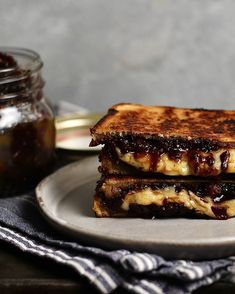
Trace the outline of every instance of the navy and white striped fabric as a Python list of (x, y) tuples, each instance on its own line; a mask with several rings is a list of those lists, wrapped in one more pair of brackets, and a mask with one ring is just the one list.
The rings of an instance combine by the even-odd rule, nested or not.
[(110, 293), (118, 287), (122, 287), (133, 293), (145, 294), (174, 293), (190, 293), (194, 290), (204, 285), (209, 285), (223, 278), (234, 282), (235, 258), (222, 259), (213, 261), (195, 262), (181, 260), (167, 261), (159, 256), (145, 253), (132, 252), (125, 250), (106, 251), (98, 248), (83, 246), (66, 238), (53, 230), (44, 220), (40, 213), (36, 204), (34, 195), (25, 195), (18, 197), (0, 199), (0, 239), (10, 243), (20, 249), (30, 254), (56, 262), (72, 268), (78, 275), (86, 278), (88, 282), (102, 293)]

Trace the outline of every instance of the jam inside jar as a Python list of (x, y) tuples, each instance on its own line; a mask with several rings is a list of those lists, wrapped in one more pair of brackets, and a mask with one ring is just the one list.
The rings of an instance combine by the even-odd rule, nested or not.
[(40, 180), (52, 170), (54, 161), (55, 143), (55, 129), (54, 116), (52, 110), (47, 102), (43, 93), (44, 82), (41, 75), (42, 62), (38, 54), (30, 50), (15, 48), (0, 48), (0, 197), (15, 195), (29, 190), (35, 186)]

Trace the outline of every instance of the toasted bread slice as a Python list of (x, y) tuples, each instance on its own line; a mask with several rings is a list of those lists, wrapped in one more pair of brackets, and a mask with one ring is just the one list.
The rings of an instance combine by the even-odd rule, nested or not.
[(167, 217), (187, 215), (195, 216), (195, 214), (201, 216), (220, 219), (224, 219), (235, 216), (235, 180), (218, 179), (214, 180), (202, 178), (194, 178), (186, 179), (174, 178), (147, 179), (125, 176), (121, 177), (109, 176), (101, 179), (97, 186), (93, 209), (98, 217), (110, 216), (119, 217), (123, 216), (152, 217)]
[(235, 111), (231, 110), (218, 110), (198, 109), (182, 108), (159, 106), (147, 106), (139, 104), (134, 104), (124, 103), (115, 105), (109, 109), (108, 113), (91, 129), (91, 133), (93, 140), (93, 144), (101, 144), (105, 143), (114, 137), (122, 137), (128, 135), (135, 136), (139, 136), (147, 138), (180, 139), (181, 138), (185, 141), (194, 139), (198, 139), (202, 140), (202, 144), (209, 141), (214, 141), (214, 143), (224, 146), (230, 146), (235, 147)]

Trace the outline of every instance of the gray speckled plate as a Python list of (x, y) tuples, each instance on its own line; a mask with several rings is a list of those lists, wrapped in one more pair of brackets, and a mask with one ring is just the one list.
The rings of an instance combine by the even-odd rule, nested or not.
[(224, 221), (192, 219), (176, 219), (146, 220), (137, 218), (131, 219), (96, 218), (91, 210), (94, 191), (96, 182), (99, 177), (97, 170), (98, 165), (98, 161), (96, 157), (90, 157), (80, 161), (76, 162), (61, 169), (45, 179), (39, 184), (36, 190), (38, 204), (46, 218), (58, 229), (71, 234), (76, 238), (93, 246), (101, 246), (109, 249), (124, 248), (128, 249), (155, 253), (170, 258), (209, 259), (223, 257), (235, 254), (235, 218)]

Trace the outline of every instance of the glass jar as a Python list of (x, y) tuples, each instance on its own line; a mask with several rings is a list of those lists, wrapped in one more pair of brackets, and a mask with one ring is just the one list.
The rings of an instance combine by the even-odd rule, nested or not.
[(29, 50), (18, 48), (0, 48), (0, 196), (19, 193), (30, 189), (44, 176), (50, 172), (52, 168), (54, 159), (55, 141), (55, 131), (54, 116), (52, 110), (47, 102), (43, 93), (44, 82), (41, 76), (41, 71), (43, 64), (38, 54)]

